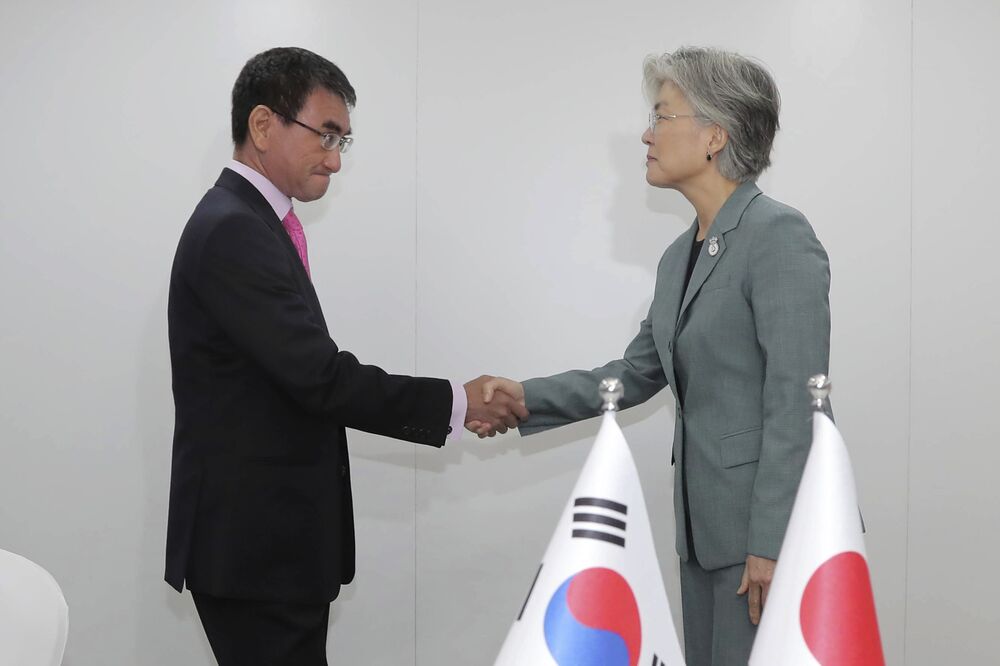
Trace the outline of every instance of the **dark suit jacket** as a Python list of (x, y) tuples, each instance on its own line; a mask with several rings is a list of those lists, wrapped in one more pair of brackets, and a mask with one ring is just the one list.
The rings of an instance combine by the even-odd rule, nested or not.
[(353, 515), (345, 427), (441, 447), (449, 430), (453, 391), (447, 380), (390, 375), (339, 349), (330, 337), (316, 293), (287, 234), (266, 199), (244, 178), (227, 168), (197, 206), (180, 239), (171, 276), (168, 311), (170, 347), (176, 415), (169, 506), (165, 580), (174, 587), (229, 598), (321, 603), (336, 598), (341, 584), (352, 581), (355, 570)]

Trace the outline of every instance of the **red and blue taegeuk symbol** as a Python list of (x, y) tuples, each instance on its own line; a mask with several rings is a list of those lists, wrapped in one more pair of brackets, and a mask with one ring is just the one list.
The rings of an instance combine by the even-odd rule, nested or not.
[(627, 581), (619, 573), (607, 568), (591, 568), (579, 572), (566, 580), (553, 595), (547, 607), (544, 622), (544, 632), (548, 649), (559, 666), (636, 666), (639, 662), (642, 636), (639, 610), (633, 592)]

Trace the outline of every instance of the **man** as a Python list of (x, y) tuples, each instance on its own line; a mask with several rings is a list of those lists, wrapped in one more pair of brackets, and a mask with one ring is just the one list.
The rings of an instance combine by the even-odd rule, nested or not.
[(350, 116), (356, 93), (340, 69), (320, 56), (299, 48), (278, 48), (257, 55), (245, 64), (232, 91), (234, 158), (195, 209), (180, 239), (171, 276), (168, 317), (176, 413), (166, 555), (166, 581), (179, 591), (187, 584), (219, 665), (325, 665), (329, 604), (355, 575), (355, 550), (346, 427), (441, 447), (447, 435), (459, 436), (464, 421), (481, 419), (504, 431), (528, 415), (523, 406), (506, 397), (486, 406), (481, 399), (485, 376), (463, 386), (441, 379), (396, 376), (362, 363), (331, 340), (310, 275), (304, 235), (291, 202), (320, 199), (352, 142)]

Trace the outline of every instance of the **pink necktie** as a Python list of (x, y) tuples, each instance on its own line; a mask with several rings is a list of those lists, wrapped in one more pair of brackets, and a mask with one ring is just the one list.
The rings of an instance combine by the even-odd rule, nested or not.
[(311, 274), (308, 261), (306, 240), (302, 224), (291, 208), (282, 221), (282, 225), (288, 234), (299, 256), (308, 275), (311, 280)]

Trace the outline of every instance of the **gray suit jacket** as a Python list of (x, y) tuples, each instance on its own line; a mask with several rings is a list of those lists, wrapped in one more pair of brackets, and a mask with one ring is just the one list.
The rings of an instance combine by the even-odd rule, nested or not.
[[(754, 183), (744, 183), (728, 199), (709, 230), (686, 292), (681, 293), (697, 222), (668, 247), (659, 264), (653, 304), (622, 358), (590, 371), (576, 370), (524, 382), (529, 419), (519, 427), (523, 436), (598, 415), (600, 403), (596, 389), (601, 378), (619, 377), (626, 387), (621, 409), (644, 402), (669, 384), (677, 404), (672, 461), (676, 460), (674, 489), (677, 552), (685, 562), (689, 557), (684, 515), (689, 514), (695, 551), (701, 567), (710, 570), (742, 563), (748, 554), (777, 559), (811, 440), (811, 415), (806, 383), (810, 375), (828, 372), (830, 319), (828, 298), (830, 278), (827, 254), (803, 214), (762, 194)], [(685, 505), (682, 489), (686, 480), (690, 506)], [(718, 252), (711, 256), (711, 238), (717, 238)]]

